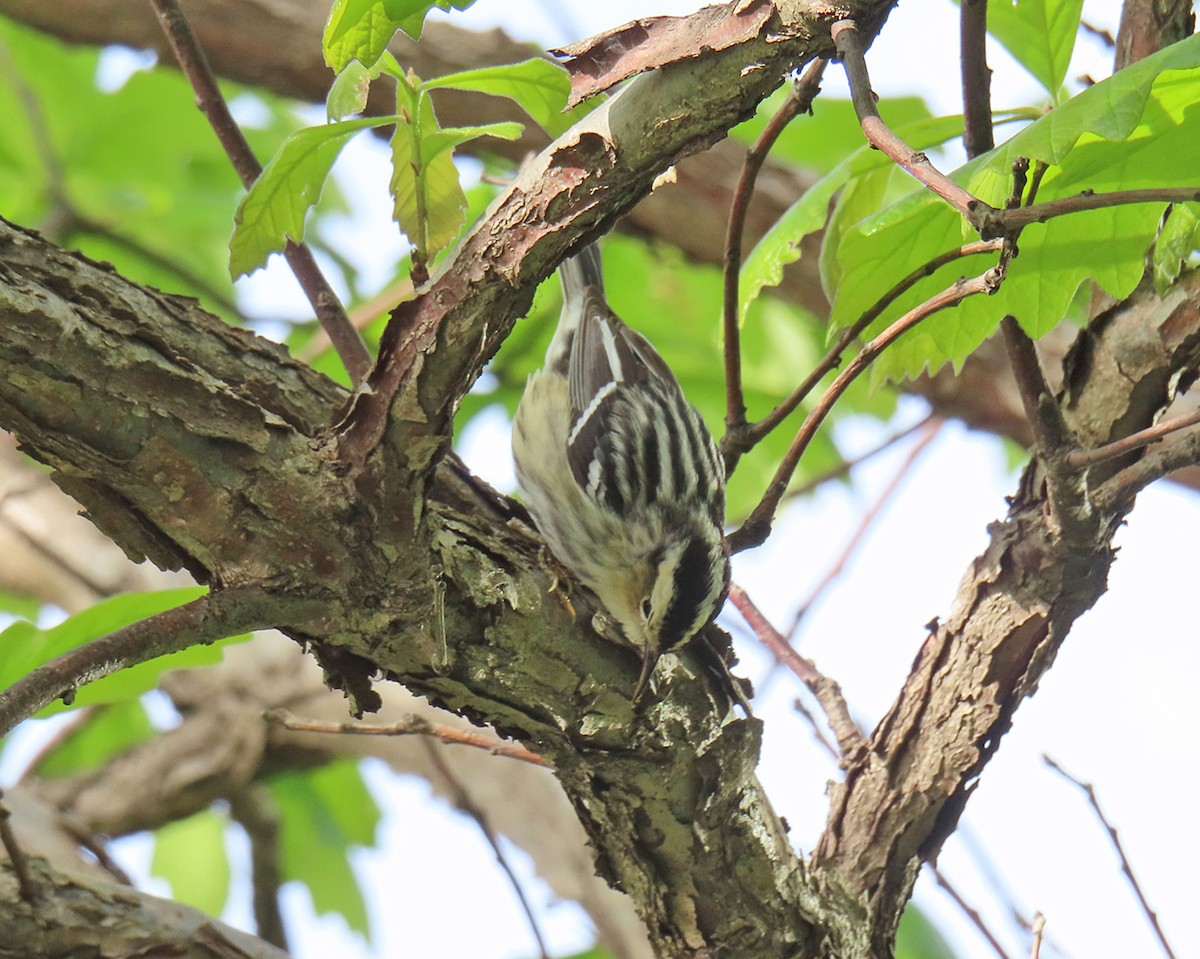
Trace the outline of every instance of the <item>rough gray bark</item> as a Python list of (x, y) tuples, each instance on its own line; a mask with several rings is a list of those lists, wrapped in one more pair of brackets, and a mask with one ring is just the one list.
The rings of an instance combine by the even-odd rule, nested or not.
[[(185, 567), (216, 585), (251, 584), (305, 600), (302, 615), (278, 625), (305, 640), (359, 704), (370, 702), (369, 674), (377, 668), (421, 694), (523, 741), (552, 761), (595, 849), (599, 873), (632, 896), (661, 955), (885, 956), (921, 861), (937, 852), (1021, 699), (1033, 690), (1073, 620), (1101, 594), (1118, 514), (1095, 514), (1065, 535), (1048, 506), (1040, 464), (1034, 462), (986, 554), (969, 570), (947, 624), (932, 633), (900, 698), (835, 795), (829, 827), (811, 863), (797, 859), (756, 778), (758, 723), (735, 717), (691, 651), (664, 663), (658, 698), (636, 717), (628, 704), (638, 657), (597, 637), (586, 602), (576, 596), (577, 620), (549, 596), (536, 540), (510, 505), (443, 458), (453, 405), (506, 334), (537, 283), (581, 236), (603, 229), (648, 190), (655, 174), (744, 115), (787, 67), (826, 49), (802, 33), (819, 25), (800, 3), (757, 37), (700, 65), (683, 62), (642, 78), (528, 168), (418, 299), (396, 315), (371, 387), (338, 416), (347, 396), (267, 343), (226, 327), (186, 302), (149, 291), (10, 226), (0, 230), (0, 422), (14, 431), (127, 551)], [(1198, 344), (1194, 286), (1184, 286), (1176, 301), (1153, 312), (1138, 377), (1096, 359), (1128, 349), (1122, 307), (1091, 329), (1088, 357), (1067, 376), (1071, 415), (1088, 443), (1146, 426), (1196, 369)], [(694, 115), (670, 124), (681, 101), (694, 105)], [(886, 4), (846, 5), (870, 17)], [(1141, 293), (1132, 306), (1158, 302)]]

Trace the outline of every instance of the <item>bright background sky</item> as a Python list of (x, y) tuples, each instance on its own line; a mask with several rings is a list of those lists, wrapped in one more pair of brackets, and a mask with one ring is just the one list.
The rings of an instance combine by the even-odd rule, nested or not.
[[(1143, 495), (1117, 542), (1121, 548), (1106, 597), (1079, 621), (1036, 696), (1024, 704), (940, 860), (945, 874), (982, 914), (1013, 957), (1028, 955), (1028, 940), (1015, 928), (1004, 903), (1010, 899), (1027, 917), (1039, 909), (1048, 919), (1043, 957), (1157, 956), (1157, 944), (1120, 872), (1113, 851), (1080, 792), (1042, 765), (1043, 751), (1095, 786), (1178, 955), (1200, 954), (1200, 928), (1193, 921), (1200, 842), (1195, 820), (1196, 721), (1200, 647), (1196, 640), (1194, 543), (1200, 542), (1200, 498), (1161, 483)], [(1002, 516), (1017, 479), (997, 441), (952, 424), (944, 427), (883, 511), (843, 576), (809, 615), (800, 648), (842, 685), (855, 714), (870, 727), (892, 701), (924, 636), (923, 623), (946, 612), (963, 572), (986, 544), (986, 525)], [(287, 914), (300, 925), (293, 952), (303, 958), (407, 955), (525, 957), (537, 951), (509, 887), (474, 824), (430, 797), (426, 784), (371, 768), (367, 776), (387, 816), (378, 849), (359, 856), (365, 888), (388, 888), (388, 901), (371, 903), (380, 941), (374, 954), (337, 919), (314, 919), (303, 889), (285, 890)], [(909, 447), (901, 445), (855, 470), (853, 488), (832, 487), (788, 509), (767, 546), (735, 560), (734, 576), (781, 628), (896, 472)], [(936, 113), (959, 113), (956, 10), (949, 2), (901, 3), (868, 58), (885, 119), (888, 96), (922, 94)], [(837, 773), (792, 707), (797, 685), (778, 680), (754, 709), (767, 724), (761, 778), (801, 850), (811, 849), (826, 819), (825, 783)], [(482, 0), (453, 20), (460, 25), (497, 26), (550, 47), (637, 17), (694, 10), (684, 0), (611, 0), (602, 4)], [(402, 246), (381, 202), (388, 174), (382, 146), (363, 136), (348, 149), (339, 180), (355, 208), (337, 239), (352, 255), (356, 246), (383, 284)], [(555, 904), (518, 850), (512, 855), (555, 955), (584, 949), (592, 940), (586, 916), (572, 904)], [(476, 424), (461, 445), (472, 468), (503, 489), (513, 485), (506, 423), (495, 417)], [(928, 876), (921, 877), (916, 896), (964, 958), (995, 955)], [(989, 55), (996, 108), (1040, 101), (1038, 86), (993, 45)], [(242, 286), (247, 304), (294, 302), (299, 316), (307, 311), (277, 264)], [(746, 674), (760, 680), (769, 664), (729, 609), (721, 622), (735, 633)], [(1106, 76), (1112, 55), (1084, 36), (1070, 75)], [(888, 431), (861, 421), (842, 425), (838, 436), (848, 454), (869, 448)], [(150, 844), (136, 839), (116, 844), (133, 871), (145, 876)], [(1087, 19), (1115, 32), (1119, 2), (1086, 3)], [(247, 890), (235, 890), (229, 919), (248, 926)], [(845, 96), (841, 70), (827, 72), (825, 96)], [(924, 411), (914, 400), (901, 405), (898, 422), (914, 422)]]

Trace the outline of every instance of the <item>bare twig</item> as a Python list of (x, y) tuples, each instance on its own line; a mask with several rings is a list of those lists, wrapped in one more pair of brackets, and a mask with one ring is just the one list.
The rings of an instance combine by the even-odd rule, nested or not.
[(1121, 470), (1092, 494), (1092, 501), (1098, 509), (1109, 510), (1121, 508), (1129, 504), (1140, 490), (1173, 471), (1200, 463), (1200, 431), (1196, 431), (1159, 451), (1147, 455), (1135, 463)]
[[(197, 104), (208, 120), (245, 187), (249, 189), (261, 173), (262, 168), (229, 110), (208, 64), (206, 58), (176, 0), (149, 0), (180, 66), (193, 88)], [(322, 274), (308, 246), (289, 241), (284, 256), (348, 372), (356, 383), (362, 382), (370, 371), (373, 362), (359, 333), (350, 323), (335, 293)]]
[[(767, 124), (751, 149), (747, 152), (733, 196), (728, 221), (724, 255), (724, 346), (727, 402), (726, 431), (734, 434), (746, 426), (744, 399), (741, 376), (739, 305), (739, 278), (742, 255), (742, 243), (746, 217), (757, 177), (771, 149), (788, 124), (797, 116), (811, 111), (812, 101), (818, 93), (827, 61), (819, 58), (810, 64), (801, 77), (794, 82), (785, 101)], [(732, 465), (727, 463), (727, 470), (732, 471)]]
[(1040, 955), (1043, 934), (1046, 921), (1044, 917), (1040, 912), (1036, 912), (1034, 916), (1031, 928), (1032, 936), (1030, 951), (1030, 959), (1039, 959)]
[(132, 624), (78, 647), (35, 669), (0, 694), (0, 737), (56, 699), (73, 700), (77, 688), (133, 665), (200, 644), (207, 644), (242, 632), (277, 625), (282, 602), (256, 587), (231, 587), (206, 594), (193, 601)]
[(410, 714), (392, 724), (338, 723), (302, 719), (279, 707), (264, 713), (264, 719), (289, 730), (327, 734), (393, 736), (415, 735), (435, 738), (448, 745), (464, 745), (483, 750), (498, 756), (516, 759), (532, 764), (549, 768), (550, 764), (545, 759), (517, 744), (495, 740), (479, 734), (458, 730), (448, 726), (432, 723), (418, 716)]
[[(840, 364), (843, 352), (899, 297), (919, 281), (931, 275), (943, 266), (962, 258), (1001, 250), (1003, 244), (1000, 239), (974, 241), (938, 255), (916, 269), (892, 286), (851, 326), (841, 332), (830, 349), (792, 394), (761, 420), (745, 430), (749, 440), (738, 452), (744, 452), (771, 432), (799, 406), (821, 379)], [(728, 456), (723, 439), (722, 450)]]
[(762, 499), (742, 526), (729, 536), (730, 549), (735, 552), (761, 544), (769, 534), (775, 513), (801, 456), (834, 404), (857, 377), (862, 374), (881, 352), (924, 319), (973, 295), (995, 292), (1001, 277), (997, 269), (993, 268), (971, 279), (961, 278), (949, 287), (903, 315), (868, 343), (833, 382), (806, 418), (783, 459)]
[(1062, 777), (1084, 792), (1097, 818), (1108, 833), (1113, 848), (1120, 860), (1121, 868), (1129, 883), (1166, 956), (1175, 959), (1175, 954), (1168, 943), (1157, 916), (1147, 900), (1134, 873), (1120, 841), (1118, 833), (1105, 816), (1099, 804), (1093, 784), (1082, 781), (1067, 772), (1047, 754), (1042, 754), (1043, 761)]
[(937, 435), (945, 421), (937, 417), (930, 417), (922, 424), (916, 441), (904, 456), (891, 478), (864, 513), (858, 525), (838, 555), (798, 609), (788, 634), (789, 638), (794, 635), (804, 617), (843, 571), (851, 556), (873, 524), (876, 518), (910, 472), (920, 456)]
[(1088, 450), (1077, 450), (1068, 455), (1067, 460), (1068, 465), (1077, 469), (1085, 468), (1123, 455), (1129, 452), (1160, 441), (1172, 433), (1200, 424), (1200, 410), (1155, 425), (1103, 446)]
[(11, 823), (11, 812), (3, 802), (3, 790), (0, 788), (0, 842), (3, 846), (16, 876), (20, 898), (27, 903), (34, 903), (39, 897), (38, 890), (30, 873), (28, 860), (17, 839)]
[[(978, 230), (989, 216), (997, 211), (937, 170), (923, 152), (913, 150), (891, 131), (879, 114), (866, 65), (860, 36), (854, 20), (839, 20), (832, 25), (831, 34), (837, 49), (843, 60), (854, 106), (864, 133), (868, 141), (954, 208)], [(985, 238), (998, 234), (990, 234), (980, 230)]]
[(491, 826), (483, 809), (474, 802), (465, 786), (452, 771), (441, 754), (441, 746), (438, 742), (428, 739), (424, 741), (431, 762), (446, 784), (456, 807), (475, 821), (493, 850), (501, 869), (505, 872), (525, 914), (538, 947), (541, 959), (549, 959), (549, 952), (535, 915), (518, 879), (500, 845), (497, 835)]
[(770, 623), (741, 587), (735, 584), (730, 588), (729, 597), (757, 637), (770, 652), (791, 669), (806, 685), (820, 704), (825, 713), (831, 730), (834, 734), (843, 760), (863, 746), (863, 733), (851, 716), (838, 683), (819, 672), (813, 663), (790, 647), (784, 638)]
[(854, 457), (843, 460), (840, 464), (802, 484), (789, 488), (785, 498), (790, 499), (806, 494), (826, 483), (846, 475), (858, 466), (872, 459), (936, 420), (941, 421), (935, 414), (930, 414), (924, 418), (887, 436), (873, 447)]
[(960, 7), (960, 47), (964, 128), (963, 143), (969, 159), (993, 149), (994, 143), (990, 95), (991, 72), (986, 60), (987, 0), (962, 0)]
[(946, 892), (988, 943), (1000, 959), (1011, 959), (996, 937), (988, 927), (977, 910), (971, 906), (952, 884), (945, 877), (935, 864), (930, 863), (925, 867), (930, 870), (938, 885)]
[(1077, 194), (1008, 210), (992, 210), (991, 214), (980, 222), (979, 227), (984, 236), (1010, 235), (1033, 223), (1042, 223), (1056, 217), (1074, 213), (1140, 203), (1175, 203), (1200, 201), (1200, 187), (1138, 189), (1098, 193), (1088, 190)]

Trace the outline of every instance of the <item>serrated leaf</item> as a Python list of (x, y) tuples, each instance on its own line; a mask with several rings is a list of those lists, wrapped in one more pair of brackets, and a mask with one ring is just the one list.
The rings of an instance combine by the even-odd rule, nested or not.
[[(6, 688), (35, 668), (74, 648), (128, 625), (195, 599), (206, 591), (202, 586), (187, 588), (123, 594), (107, 599), (47, 630), (40, 630), (32, 624), (23, 622), (14, 623), (0, 635), (0, 688)], [(58, 701), (36, 713), (39, 718), (73, 708), (132, 699), (153, 688), (162, 672), (172, 669), (210, 665), (221, 660), (224, 645), (249, 638), (243, 635), (209, 645), (199, 645), (136, 665), (80, 687), (70, 705)]]
[(399, 117), (392, 139), (393, 169), (390, 186), (394, 201), (393, 216), (418, 251), (416, 255), (428, 262), (455, 239), (464, 222), (466, 200), (451, 151), (445, 150), (435, 153), (428, 162), (422, 162), (423, 144), (441, 133), (428, 95), (418, 96), (418, 112), (415, 118)]
[(235, 279), (264, 265), (269, 255), (284, 250), (289, 239), (299, 243), (304, 237), (304, 222), (308, 209), (318, 201), (332, 165), (350, 137), (363, 130), (396, 122), (398, 118), (384, 116), (336, 122), (300, 130), (287, 139), (242, 200), (235, 215), (235, 228), (230, 244), (230, 273)]
[(332, 912), (340, 913), (352, 928), (369, 936), (368, 920), (362, 891), (350, 862), (352, 846), (373, 846), (380, 813), (354, 762), (346, 760), (334, 762), (310, 771), (284, 774), (273, 778), (269, 783), (279, 811), (281, 861), (285, 879), (299, 881), (307, 885), (317, 914)]
[(170, 884), (173, 898), (215, 917), (220, 916), (228, 899), (231, 871), (224, 843), (227, 822), (225, 817), (210, 809), (168, 824), (155, 831), (151, 874), (165, 880)]
[(132, 699), (95, 708), (57, 739), (50, 750), (43, 754), (33, 770), (38, 777), (45, 779), (61, 778), (99, 768), (112, 758), (154, 735), (154, 729), (140, 700)]
[[(783, 267), (800, 258), (800, 244), (805, 237), (820, 230), (827, 218), (829, 205), (835, 194), (853, 180), (861, 180), (856, 189), (874, 182), (863, 179), (870, 173), (893, 165), (882, 153), (864, 144), (808, 189), (803, 196), (786, 211), (757, 243), (744, 262), (739, 283), (739, 311), (743, 323), (746, 310), (764, 288), (778, 285), (782, 279)], [(962, 131), (962, 116), (925, 119), (899, 128), (898, 134), (914, 149), (925, 149), (959, 136)], [(869, 201), (876, 210), (881, 197), (873, 193)], [(840, 207), (842, 222), (846, 221), (847, 204)], [(856, 216), (848, 220), (848, 226), (861, 217)], [(825, 280), (836, 285), (836, 276)], [(1005, 115), (1000, 122), (1013, 119), (1010, 115)], [(829, 248), (836, 249), (836, 241)]]
[(356, 59), (368, 67), (373, 66), (386, 49), (397, 30), (402, 30), (415, 40), (419, 39), (427, 14), (435, 7), (442, 10), (467, 9), (475, 0), (335, 0), (323, 33), (322, 44), (326, 64), (339, 73), (352, 60)]
[[(1049, 163), (1037, 200), (1042, 201), (1090, 189), (1099, 192), (1170, 185), (1193, 186), (1200, 163), (1200, 113), (1192, 108), (1200, 93), (1200, 37), (1192, 37), (1101, 82), (1024, 129), (1000, 147), (962, 167), (953, 177), (988, 202), (999, 206), (1009, 191), (1012, 162), (1020, 156)], [(1139, 280), (1165, 204), (1141, 204), (1061, 217), (1028, 227), (1021, 235), (1020, 252), (996, 296), (969, 298), (952, 311), (934, 316), (902, 339), (878, 361), (872, 377), (905, 377), (961, 360), (995, 329), (1000, 317), (1011, 312), (1034, 337), (1060, 322), (1080, 284), (1092, 278), (1116, 299), (1126, 296)], [(959, 215), (927, 191), (920, 190), (847, 231), (835, 254), (842, 269), (831, 318), (834, 330), (851, 324), (897, 281), (937, 255), (960, 245), (966, 237)], [(952, 263), (901, 296), (869, 332), (868, 336), (961, 276), (981, 272), (988, 259)]]
[(1046, 89), (1054, 101), (1058, 102), (1078, 34), (1083, 0), (988, 0), (988, 30)]
[(537, 124), (552, 137), (556, 137), (567, 129), (586, 110), (564, 113), (570, 90), (569, 76), (562, 66), (540, 58), (535, 58), (519, 63), (464, 71), (426, 81), (424, 85), (425, 89), (451, 89), (472, 91), (509, 98), (521, 106)]

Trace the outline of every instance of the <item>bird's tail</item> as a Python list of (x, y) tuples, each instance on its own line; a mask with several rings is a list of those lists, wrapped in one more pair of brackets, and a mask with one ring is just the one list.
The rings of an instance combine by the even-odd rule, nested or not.
[(592, 243), (561, 263), (558, 270), (563, 288), (563, 306), (557, 328), (546, 355), (546, 366), (566, 375), (573, 342), (586, 313), (604, 304), (603, 276), (601, 255), (598, 245)]
[(576, 254), (561, 263), (558, 271), (563, 287), (564, 305), (582, 303), (587, 289), (594, 288), (598, 293), (603, 294), (603, 269), (600, 251), (597, 244), (591, 243)]

